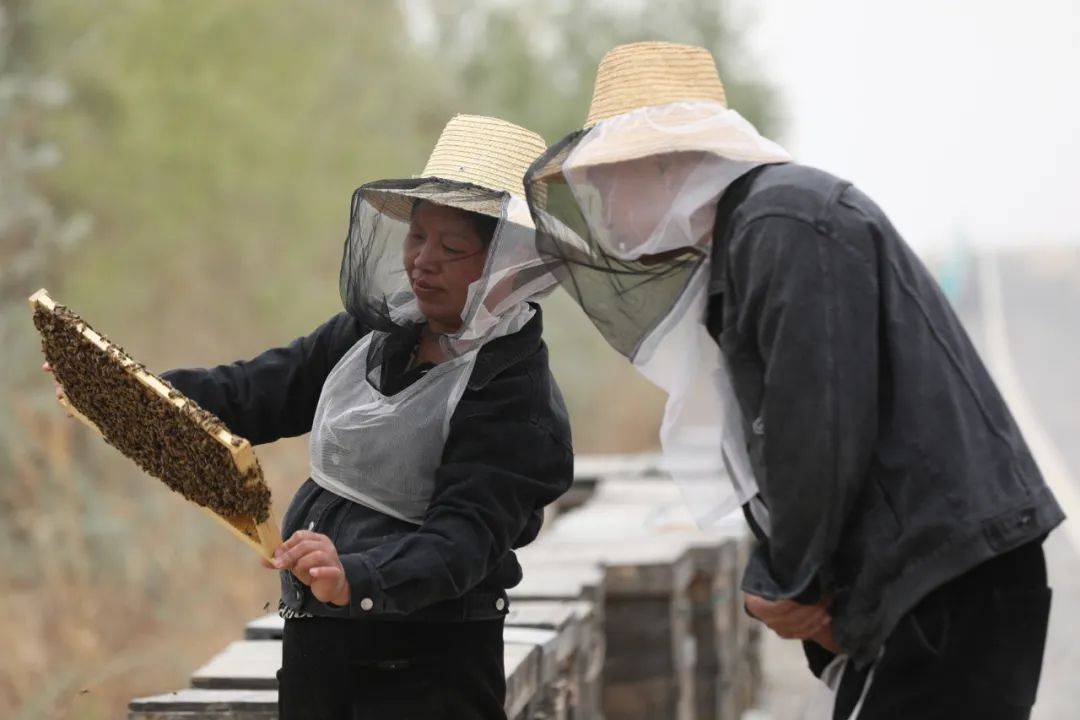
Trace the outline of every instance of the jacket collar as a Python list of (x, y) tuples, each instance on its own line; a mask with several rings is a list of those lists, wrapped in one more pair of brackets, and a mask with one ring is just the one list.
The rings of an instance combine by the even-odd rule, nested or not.
[(724, 280), (726, 276), (727, 250), (726, 246), (729, 241), (733, 215), (738, 207), (748, 196), (755, 178), (767, 165), (762, 165), (749, 171), (732, 183), (720, 198), (714, 223), (711, 253), (711, 278), (708, 292), (710, 296), (721, 295), (724, 290)]
[(534, 303), (529, 304), (535, 310), (535, 314), (522, 329), (515, 333), (497, 338), (483, 346), (479, 352), (468, 385), (470, 389), (478, 389), (483, 387), (502, 371), (537, 352), (542, 347), (542, 312), (540, 306)]

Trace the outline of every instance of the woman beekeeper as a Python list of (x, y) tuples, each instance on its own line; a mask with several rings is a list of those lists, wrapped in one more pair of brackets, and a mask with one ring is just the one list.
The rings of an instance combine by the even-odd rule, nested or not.
[(523, 172), (546, 147), (538, 135), (497, 119), (461, 115), (448, 122), (420, 178), (372, 182), (355, 191), (339, 281), (346, 311), (288, 346), (268, 351), (251, 360), (209, 369), (175, 370), (165, 376), (180, 390), (220, 417), (232, 431), (259, 443), (310, 432), (310, 478), (300, 487), (283, 519), (283, 543), (272, 564), (281, 570), (281, 614), (286, 617), (279, 699), (281, 718), (504, 718), (503, 630), (507, 593), (523, 576), (513, 551), (536, 538), (544, 508), (568, 488), (572, 479), (572, 452), (567, 412), (549, 369), (539, 307), (528, 301), (549, 293), (556, 281), (538, 255), (522, 184)]
[(553, 196), (546, 206), (560, 209), (581, 236), (535, 212), (540, 252), (566, 262), (565, 284), (609, 341), (669, 395), (660, 436), (666, 456), (697, 459), (697, 468), (671, 463), (699, 520), (709, 524), (740, 504), (759, 539), (742, 578), (747, 610), (782, 637), (803, 639), (811, 667), (834, 691), (821, 708), (832, 720), (883, 718), (1028, 717), (1038, 685), (1050, 600), (1041, 541), (1064, 517), (959, 320), (929, 273), (873, 201), (846, 181), (797, 163), (728, 107), (712, 56), (703, 48), (653, 42), (617, 46), (601, 62), (586, 127), (554, 146), (530, 168), (526, 182), (529, 199)]

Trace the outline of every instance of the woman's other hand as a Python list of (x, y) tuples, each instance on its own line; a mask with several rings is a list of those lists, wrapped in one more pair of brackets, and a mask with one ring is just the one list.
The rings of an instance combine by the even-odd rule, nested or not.
[[(64, 408), (68, 417), (74, 417), (66, 405), (65, 397), (62, 386), (54, 378), (55, 394), (58, 400)], [(51, 375), (53, 371), (49, 363), (47, 362), (42, 364), (42, 370)]]
[(314, 596), (321, 602), (342, 606), (348, 604), (350, 599), (350, 589), (336, 549), (328, 536), (308, 530), (298, 530), (285, 542), (275, 550), (275, 558), (269, 566), (279, 570), (289, 570), (302, 582), (310, 587)]

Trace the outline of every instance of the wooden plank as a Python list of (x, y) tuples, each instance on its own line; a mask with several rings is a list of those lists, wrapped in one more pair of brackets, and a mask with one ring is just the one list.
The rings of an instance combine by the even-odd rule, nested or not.
[(588, 601), (516, 601), (512, 602), (505, 622), (507, 627), (537, 628), (570, 633), (577, 651), (591, 657), (598, 652), (603, 655), (603, 634), (599, 619), (592, 603)]
[[(505, 642), (521, 642), (523, 637), (529, 636), (520, 632), (532, 629), (547, 631), (553, 631), (553, 636), (558, 639), (556, 646), (559, 661), (563, 660), (573, 652), (579, 639), (579, 625), (578, 614), (583, 610), (570, 603), (550, 602), (532, 602), (524, 601), (512, 603), (505, 622), (506, 630), (504, 636)], [(282, 640), (284, 621), (278, 614), (269, 614), (248, 622), (245, 628), (245, 639), (250, 641), (273, 640)]]
[(540, 690), (540, 648), (531, 644), (507, 644), (504, 648), (504, 669), (506, 677), (506, 698), (504, 707), (509, 718), (517, 718), (530, 702), (536, 697)]
[(262, 616), (251, 621), (245, 626), (244, 638), (247, 640), (281, 640), (283, 635), (284, 620), (279, 614), (274, 613)]
[[(510, 605), (505, 621), (506, 626), (527, 627), (560, 630), (590, 616), (592, 612), (592, 605), (586, 601), (518, 601)], [(277, 613), (269, 613), (248, 622), (245, 627), (245, 640), (281, 639), (285, 620)]]
[[(574, 609), (567, 604), (559, 603), (546, 603), (541, 601), (537, 603), (524, 602), (511, 604), (509, 613), (505, 621), (504, 638), (509, 641), (512, 636), (512, 631), (531, 631), (535, 630), (554, 633), (558, 640), (556, 648), (556, 660), (560, 663), (565, 662), (582, 647), (585, 630), (582, 622), (575, 614)], [(517, 605), (523, 606), (519, 611)]]
[[(192, 687), (201, 690), (277, 690), (277, 672), (281, 664), (281, 642), (277, 640), (245, 640), (230, 643), (225, 649), (196, 671), (191, 678)], [(505, 645), (504, 658), (507, 686), (507, 709), (511, 717), (525, 707), (539, 691), (542, 646), (535, 641), (540, 637), (522, 637), (522, 642), (509, 642)], [(555, 632), (544, 638), (551, 646)]]
[(273, 640), (247, 641), (243, 640), (230, 643), (225, 649), (196, 671), (191, 678), (192, 687), (203, 689), (277, 689), (277, 673), (281, 666), (282, 642)]
[(575, 647), (569, 632), (561, 634), (555, 631), (535, 628), (506, 627), (503, 636), (505, 645), (527, 645), (534, 646), (539, 650), (540, 654), (538, 665), (541, 686), (545, 686), (555, 681), (558, 675), (559, 664), (573, 654)]
[(688, 456), (681, 458), (668, 458), (659, 453), (642, 453), (640, 454), (602, 454), (580, 455), (575, 457), (575, 478), (608, 481), (615, 479), (634, 481), (660, 479), (670, 482), (669, 470), (676, 470), (685, 475), (716, 475), (716, 465), (711, 458)]
[[(737, 537), (745, 535), (749, 530), (741, 513), (737, 511), (707, 529), (699, 528), (686, 504), (677, 485), (672, 480), (636, 479), (614, 479), (600, 482), (591, 501), (575, 511), (565, 513), (556, 519), (548, 531), (564, 536), (574, 535), (582, 539), (630, 535), (645, 536), (682, 532), (689, 534), (722, 537)], [(714, 482), (728, 482), (722, 478), (717, 478)]]
[[(511, 604), (505, 622), (506, 629), (534, 629), (554, 631), (560, 637), (560, 649), (567, 641), (572, 645), (578, 641), (579, 627), (585, 618), (591, 618), (592, 612), (591, 604), (584, 602), (580, 603), (552, 601), (517, 601)], [(244, 639), (249, 641), (268, 640), (282, 640), (284, 621), (278, 614), (268, 614), (246, 623)]]
[[(83, 326), (79, 332), (83, 339), (104, 354), (119, 361), (125, 372), (161, 402), (179, 409), (191, 401), (167, 386), (156, 376), (148, 372), (133, 359), (88, 326)], [(281, 543), (278, 527), (271, 514), (265, 522), (259, 523), (249, 517), (220, 515), (209, 508), (193, 503), (213, 517), (239, 539), (265, 558), (272, 558), (274, 549)], [(214, 440), (227, 450), (239, 474), (251, 477), (251, 483), (263, 483), (263, 477), (251, 443), (223, 428), (208, 433)], [(32, 311), (40, 307), (49, 312), (55, 311), (57, 305), (44, 288), (30, 296), (29, 301)], [(62, 397), (61, 402), (72, 415), (100, 435), (105, 436), (98, 426), (70, 403), (66, 397)]]
[(528, 574), (544, 567), (563, 567), (575, 563), (604, 567), (605, 594), (609, 597), (627, 595), (671, 595), (672, 589), (689, 583), (692, 567), (688, 555), (688, 545), (685, 538), (671, 537), (637, 538), (584, 542), (573, 539), (565, 541), (553, 532), (544, 536), (543, 540), (519, 551), (519, 559)]
[[(693, 574), (693, 565), (685, 538), (672, 537), (636, 538), (625, 541), (612, 540), (583, 542), (575, 540), (563, 542), (549, 532), (539, 541), (519, 552), (526, 578), (531, 574), (536, 578), (541, 569), (555, 568), (558, 573), (571, 574), (581, 568), (603, 567), (605, 599), (604, 620), (606, 650), (603, 667), (604, 687), (604, 714), (612, 720), (640, 716), (622, 714), (643, 707), (664, 709), (653, 717), (688, 718), (693, 717), (694, 681), (693, 635), (690, 630), (689, 592)], [(626, 702), (627, 692), (633, 695), (633, 702)]]
[(603, 712), (606, 720), (655, 720), (659, 718), (671, 720), (682, 717), (678, 715), (679, 690), (676, 684), (670, 678), (658, 677), (647, 681), (624, 683), (613, 682), (605, 680), (602, 693)]
[(581, 609), (577, 607), (579, 603), (568, 601), (517, 601), (511, 603), (505, 621), (506, 627), (530, 627), (560, 631), (574, 627), (579, 620)]
[(585, 623), (591, 623), (596, 619), (597, 615), (596, 609), (592, 602), (585, 601), (576, 601), (570, 603), (576, 619), (580, 622)]
[(559, 674), (557, 681), (545, 683), (542, 703), (529, 709), (539, 717), (549, 717), (555, 720), (568, 717), (579, 718), (599, 717), (600, 711), (600, 684), (604, 655), (604, 634), (593, 605), (587, 601), (515, 601), (511, 603), (506, 621), (507, 635), (516, 629), (538, 628), (559, 633), (559, 644), (555, 650)]
[(525, 600), (587, 600), (592, 602), (599, 612), (602, 607), (604, 594), (604, 570), (594, 563), (576, 564), (571, 565), (566, 563), (554, 564), (542, 561), (532, 562), (522, 559), (523, 571), (523, 581), (507, 591), (512, 601)]
[(278, 694), (275, 690), (217, 690), (184, 689), (176, 691), (132, 700), (128, 706), (130, 720), (164, 720), (183, 719), (200, 720), (204, 718), (228, 718), (238, 720), (276, 720), (278, 708), (277, 704)]
[(659, 466), (660, 454), (632, 454), (628, 455), (608, 454), (575, 455), (574, 462), (574, 469), (575, 479), (589, 479), (598, 481), (618, 477), (635, 477), (660, 475), (661, 471)]
[(737, 539), (747, 534), (741, 523), (704, 533), (697, 529), (672, 481), (629, 479), (601, 481), (591, 502), (558, 518), (538, 542), (520, 553), (527, 567), (533, 567), (540, 557), (547, 563), (596, 561), (605, 567), (605, 621), (606, 651), (603, 701), (605, 714), (612, 719), (660, 716), (714, 718), (719, 701), (716, 691), (721, 672), (721, 649), (729, 656), (733, 632), (722, 632), (731, 622), (730, 565)]
[[(510, 604), (505, 621), (506, 627), (535, 628), (575, 633), (579, 624), (592, 619), (593, 609), (591, 603), (584, 601), (542, 601), (516, 601)], [(276, 613), (270, 613), (248, 622), (245, 627), (244, 640), (281, 640), (283, 633), (284, 619)]]

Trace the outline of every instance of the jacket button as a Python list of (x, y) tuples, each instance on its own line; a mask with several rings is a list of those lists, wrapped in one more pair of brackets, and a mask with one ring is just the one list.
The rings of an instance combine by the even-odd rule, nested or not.
[(370, 598), (363, 598), (360, 603), (360, 607), (363, 611), (367, 612), (372, 610), (374, 606), (374, 601)]
[(506, 606), (506, 601), (502, 598), (498, 598), (495, 603), (495, 607), (497, 611), (503, 611)]

